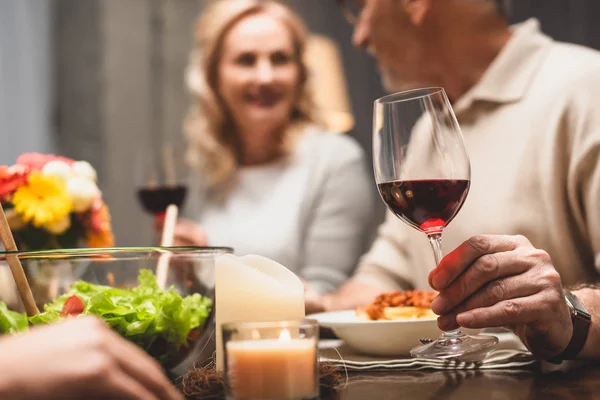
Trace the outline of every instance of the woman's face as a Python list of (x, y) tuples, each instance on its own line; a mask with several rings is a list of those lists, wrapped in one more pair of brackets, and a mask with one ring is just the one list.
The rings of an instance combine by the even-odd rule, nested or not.
[(290, 29), (280, 20), (264, 13), (247, 16), (234, 25), (225, 36), (218, 68), (218, 89), (237, 125), (247, 130), (254, 127), (270, 131), (287, 123), (298, 96), (300, 72), (294, 49), (294, 41)]

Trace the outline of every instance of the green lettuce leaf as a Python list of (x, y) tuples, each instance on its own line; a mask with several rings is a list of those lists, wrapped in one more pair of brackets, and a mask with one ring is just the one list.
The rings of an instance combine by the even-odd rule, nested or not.
[(0, 302), (0, 334), (12, 334), (17, 333), (28, 330), (28, 325), (27, 316), (23, 314), (9, 310), (4, 303)]
[(82, 315), (93, 314), (99, 316), (114, 330), (124, 337), (152, 354), (152, 345), (158, 341), (162, 342), (158, 348), (165, 348), (158, 359), (164, 359), (176, 353), (180, 347), (188, 344), (188, 338), (193, 330), (203, 326), (212, 308), (212, 301), (198, 294), (183, 298), (172, 288), (161, 290), (153, 273), (149, 270), (141, 270), (138, 277), (140, 284), (134, 289), (120, 289), (78, 281), (71, 286), (69, 292), (44, 307), (44, 311), (28, 320), (34, 325), (51, 323), (61, 319), (60, 313), (67, 298), (75, 294), (86, 305)]

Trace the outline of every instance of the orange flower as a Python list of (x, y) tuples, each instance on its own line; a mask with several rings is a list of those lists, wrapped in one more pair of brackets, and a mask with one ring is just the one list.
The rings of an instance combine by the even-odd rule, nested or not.
[(25, 169), (17, 166), (9, 167), (4, 165), (0, 167), (0, 201), (4, 200), (8, 200), (8, 197), (19, 187), (27, 183), (27, 173)]
[(90, 232), (88, 235), (88, 247), (110, 247), (114, 246), (114, 238), (111, 225), (111, 217), (107, 206), (100, 197), (97, 197), (93, 204), (90, 211)]
[(87, 239), (87, 243), (88, 247), (95, 248), (105, 248), (114, 246), (114, 237), (111, 231), (103, 231), (101, 232), (92, 232), (88, 235)]

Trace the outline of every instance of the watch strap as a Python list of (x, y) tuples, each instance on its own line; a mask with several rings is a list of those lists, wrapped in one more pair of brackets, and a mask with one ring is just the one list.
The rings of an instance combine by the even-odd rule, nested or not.
[(586, 342), (589, 333), (590, 321), (583, 318), (578, 318), (574, 315), (572, 316), (573, 326), (573, 334), (571, 340), (565, 349), (558, 357), (559, 359), (564, 360), (570, 360), (576, 358), (583, 348)]
[(574, 294), (573, 294), (565, 290), (565, 298), (571, 311), (571, 317), (573, 325), (573, 331), (571, 339), (566, 348), (558, 355), (549, 360), (554, 363), (559, 363), (565, 360), (571, 360), (576, 358), (583, 348), (586, 342), (588, 336), (591, 323), (591, 317), (585, 307)]

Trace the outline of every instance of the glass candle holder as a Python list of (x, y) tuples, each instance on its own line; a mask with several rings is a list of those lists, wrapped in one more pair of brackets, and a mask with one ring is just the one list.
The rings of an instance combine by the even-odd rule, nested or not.
[(226, 399), (247, 400), (253, 399), (270, 400), (292, 399), (296, 400), (317, 399), (319, 395), (318, 354), (317, 347), (319, 335), (318, 323), (313, 320), (294, 321), (252, 322), (228, 323), (222, 325), (226, 384)]

